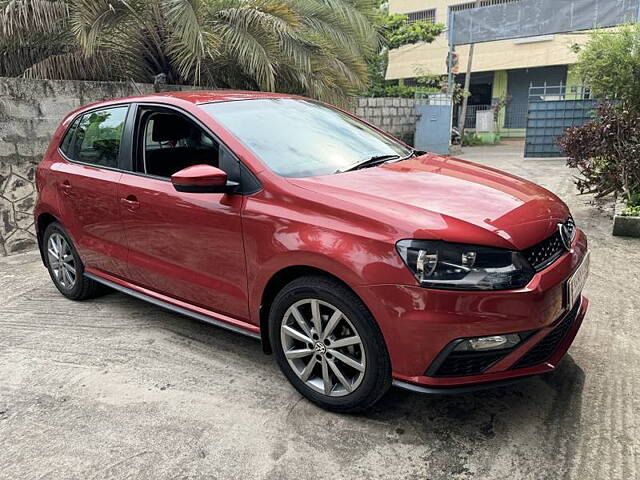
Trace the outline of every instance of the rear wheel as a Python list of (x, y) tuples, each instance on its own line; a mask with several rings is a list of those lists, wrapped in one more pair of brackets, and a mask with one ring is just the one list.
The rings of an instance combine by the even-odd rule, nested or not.
[(270, 311), (270, 339), (280, 368), (297, 390), (307, 398), (325, 409), (341, 412), (355, 412), (365, 410), (378, 401), (391, 384), (391, 371), (387, 351), (380, 331), (371, 315), (359, 298), (344, 285), (332, 279), (318, 276), (301, 277), (290, 283), (277, 296)]
[(66, 297), (75, 300), (83, 300), (95, 297), (106, 290), (104, 286), (84, 276), (84, 266), (68, 235), (62, 226), (57, 222), (52, 222), (45, 230), (43, 238), (43, 247), (46, 266), (53, 282), (57, 289)]

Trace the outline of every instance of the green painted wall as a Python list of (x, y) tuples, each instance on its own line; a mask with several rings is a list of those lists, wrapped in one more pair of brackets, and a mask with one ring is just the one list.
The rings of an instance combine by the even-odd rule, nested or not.
[(526, 129), (505, 129), (501, 130), (500, 135), (503, 138), (524, 138), (526, 135)]
[[(507, 71), (495, 71), (492, 89), (492, 98), (506, 98), (508, 90), (507, 88), (508, 84), (508, 78)], [(498, 129), (499, 131), (503, 129), (505, 124), (505, 109), (503, 108), (498, 116), (497, 123)]]

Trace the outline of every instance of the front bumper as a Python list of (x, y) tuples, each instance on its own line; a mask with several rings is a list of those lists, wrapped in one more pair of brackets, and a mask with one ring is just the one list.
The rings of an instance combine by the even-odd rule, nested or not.
[[(587, 311), (589, 301), (582, 296), (578, 305), (565, 306), (565, 282), (580, 264), (587, 252), (587, 241), (583, 233), (579, 230), (574, 240), (572, 252), (568, 252), (543, 271), (539, 272), (525, 288), (511, 291), (453, 291), (425, 289), (417, 286), (385, 285), (362, 287), (358, 292), (368, 305), (381, 328), (391, 359), (394, 381), (401, 386), (408, 384), (429, 389), (443, 389), (460, 388), (487, 382), (501, 382), (544, 373), (555, 369), (574, 339)], [(433, 374), (435, 370), (430, 368), (450, 343), (461, 338), (503, 334), (517, 332), (531, 332), (529, 336), (513, 350), (492, 363), (478, 374), (449, 376)], [(536, 346), (541, 350), (545, 340), (560, 336), (545, 355), (534, 355)]]

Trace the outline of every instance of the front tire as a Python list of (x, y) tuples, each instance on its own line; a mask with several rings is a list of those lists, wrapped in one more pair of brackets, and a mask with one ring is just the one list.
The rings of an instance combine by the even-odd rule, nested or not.
[(73, 300), (83, 300), (92, 298), (104, 292), (105, 288), (100, 284), (84, 276), (84, 266), (70, 238), (60, 223), (54, 222), (46, 227), (43, 237), (43, 250), (46, 267), (56, 288), (66, 297)]
[(359, 298), (349, 289), (338, 281), (323, 276), (306, 276), (297, 279), (285, 286), (275, 298), (271, 308), (269, 322), (271, 344), (279, 367), (295, 388), (305, 397), (325, 409), (338, 412), (353, 413), (368, 409), (382, 397), (391, 384), (391, 367), (386, 347), (381, 333), (371, 314)]

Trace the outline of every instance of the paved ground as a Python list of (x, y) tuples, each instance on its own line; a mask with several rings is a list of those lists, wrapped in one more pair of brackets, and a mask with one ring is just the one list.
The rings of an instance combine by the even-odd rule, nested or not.
[(454, 479), (462, 478), (637, 479), (640, 469), (640, 241), (612, 237), (610, 215), (589, 204), (589, 198), (576, 197), (569, 173), (560, 161), (522, 161), (512, 146), (468, 149), (463, 156), (517, 173), (545, 185), (568, 201), (580, 226), (589, 234), (593, 251), (592, 272), (587, 291), (592, 300), (590, 312), (569, 354), (557, 372), (510, 388), (456, 397), (432, 398), (393, 389), (373, 411), (365, 416), (343, 416), (327, 413), (300, 399), (280, 374), (271, 358), (262, 356), (260, 345), (252, 340), (186, 319), (117, 293), (86, 303), (67, 302), (53, 288), (35, 253), (0, 259), (0, 479), (98, 479), (241, 478), (264, 479), (351, 478)]

